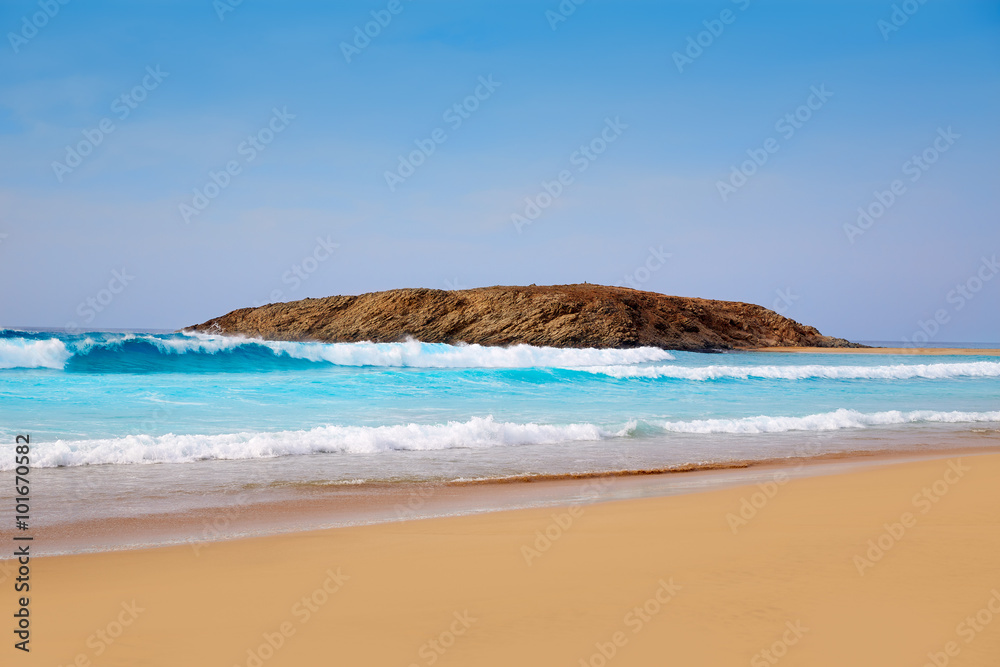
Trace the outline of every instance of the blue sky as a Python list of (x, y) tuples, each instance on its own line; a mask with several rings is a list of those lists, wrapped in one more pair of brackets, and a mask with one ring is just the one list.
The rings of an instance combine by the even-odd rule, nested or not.
[[(1000, 253), (1000, 5), (995, 2), (896, 2), (892, 2), (726, 0), (695, 2), (566, 1), (558, 22), (559, 1), (452, 2), (421, 0), (322, 3), (103, 2), (0, 2), (0, 281), (0, 325), (179, 328), (254, 303), (415, 286), (443, 288), (499, 284), (624, 283), (663, 293), (759, 303), (833, 335), (865, 340), (1000, 341), (1000, 278), (991, 258)], [(402, 181), (385, 178), (419, 146), (435, 148)], [(379, 17), (376, 34), (345, 58), (343, 46)], [(858, 228), (859, 207), (882, 215)], [(518, 231), (512, 215), (538, 214)], [(90, 153), (71, 167), (67, 150)]]

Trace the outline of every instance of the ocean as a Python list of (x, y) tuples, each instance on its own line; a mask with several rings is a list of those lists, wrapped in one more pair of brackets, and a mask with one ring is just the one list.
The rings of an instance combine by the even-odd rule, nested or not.
[(721, 467), (755, 461), (885, 451), (923, 451), (1000, 445), (1000, 362), (989, 356), (952, 356), (670, 352), (653, 348), (606, 350), (430, 344), (416, 342), (332, 344), (266, 341), (185, 333), (79, 333), (2, 330), (0, 340), (0, 470), (13, 470), (15, 435), (31, 434), (33, 468), (50, 502), (37, 503), (41, 523), (182, 512), (222, 505), (234, 493), (278, 493), (298, 488), (460, 482), (577, 475), (582, 473)]

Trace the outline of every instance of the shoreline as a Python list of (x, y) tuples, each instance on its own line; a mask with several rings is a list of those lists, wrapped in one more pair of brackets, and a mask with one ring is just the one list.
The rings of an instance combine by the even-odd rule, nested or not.
[[(666, 498), (766, 482), (779, 474), (794, 479), (828, 475), (901, 463), (997, 452), (996, 446), (964, 446), (952, 449), (851, 451), (794, 457), (747, 460), (646, 469), (514, 476), (495, 478), (422, 482), (382, 482), (332, 485), (290, 484), (296, 497), (244, 502), (177, 513), (162, 513), (106, 519), (88, 519), (36, 528), (35, 552), (40, 558), (141, 550), (187, 545), (196, 553), (209, 544), (360, 526), (382, 525), (540, 508), (579, 506), (637, 498)], [(9, 539), (14, 534), (0, 529), (0, 540)]]
[(1000, 348), (995, 349), (963, 348), (918, 348), (896, 347), (840, 348), (805, 347), (768, 347), (766, 348), (751, 348), (745, 351), (756, 352), (818, 354), (869, 354), (935, 356), (1000, 356)]
[(791, 665), (922, 664), (954, 642), (964, 664), (988, 664), (1000, 651), (1000, 627), (983, 622), (970, 643), (955, 629), (964, 619), (1000, 602), (1000, 575), (994, 558), (999, 549), (1000, 453), (948, 456), (849, 468), (837, 474), (816, 475), (667, 496), (627, 498), (562, 509), (547, 507), (285, 534), (220, 542), (197, 553), (186, 546), (39, 558), (32, 562), (32, 583), (59, 593), (58, 600), (38, 594), (32, 602), (32, 659), (45, 665), (95, 658), (95, 629), (116, 640), (101, 644), (101, 664), (209, 664), (274, 667), (325, 664), (333, 653), (344, 664), (425, 665), (430, 654), (438, 665), (582, 664), (644, 665), (661, 664), (747, 664), (768, 649)]

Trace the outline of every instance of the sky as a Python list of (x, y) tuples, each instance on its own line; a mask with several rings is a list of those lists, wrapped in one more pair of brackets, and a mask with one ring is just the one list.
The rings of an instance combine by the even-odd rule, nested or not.
[(503, 284), (618, 284), (669, 294), (758, 303), (836, 337), (902, 342), (1000, 342), (1000, 123), (1000, 2), (736, 0), (686, 1), (572, 0), (267, 2), (263, 0), (112, 2), (0, 0), (0, 325), (90, 329), (135, 328), (178, 329), (253, 304), (408, 287), (453, 289)]

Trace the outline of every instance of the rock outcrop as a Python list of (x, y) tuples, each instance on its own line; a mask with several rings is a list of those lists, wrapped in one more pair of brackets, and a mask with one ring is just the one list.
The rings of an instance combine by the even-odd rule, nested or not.
[(864, 347), (841, 339), (829, 337), (761, 306), (745, 303), (670, 296), (620, 287), (578, 284), (554, 286), (499, 286), (452, 291), (429, 289), (399, 289), (352, 296), (335, 296), (239, 309), (188, 329), (199, 332), (249, 336), (275, 340), (335, 342), (395, 342), (411, 338), (425, 342), (501, 345), (525, 344), (570, 348), (623, 348), (647, 346), (679, 350), (724, 350), (779, 346)]

